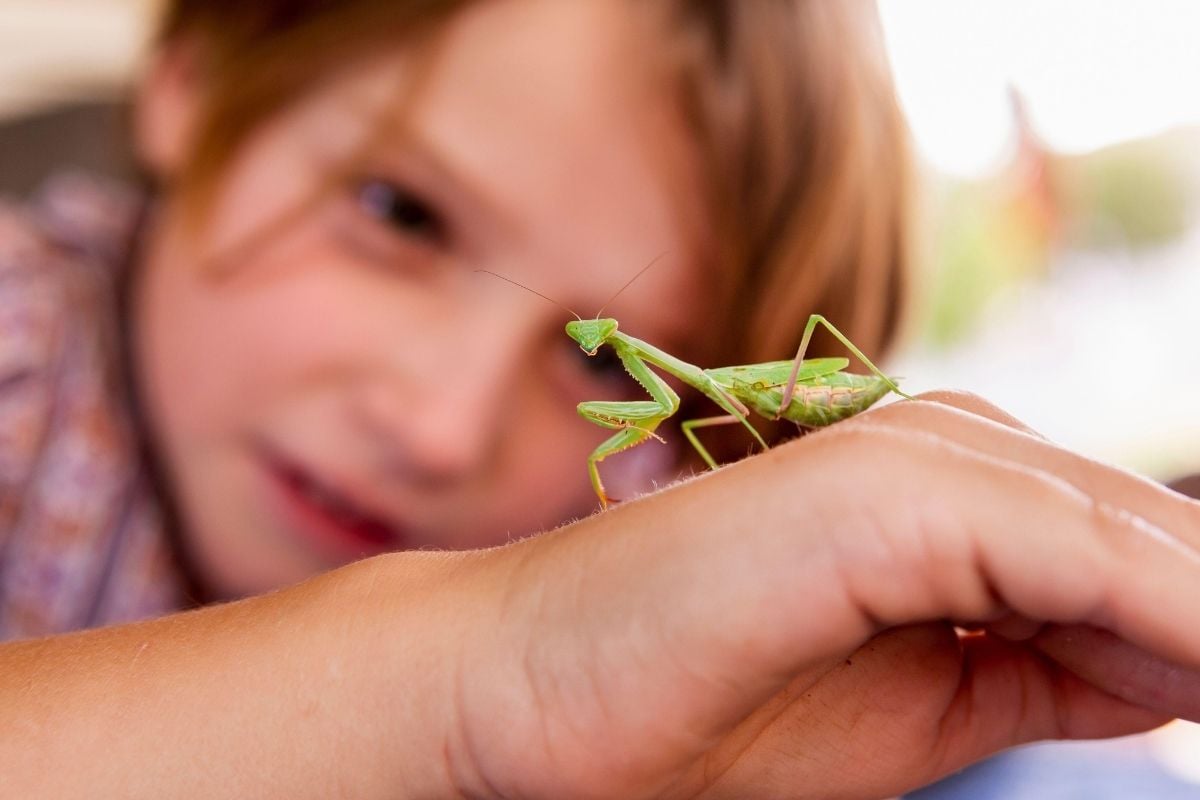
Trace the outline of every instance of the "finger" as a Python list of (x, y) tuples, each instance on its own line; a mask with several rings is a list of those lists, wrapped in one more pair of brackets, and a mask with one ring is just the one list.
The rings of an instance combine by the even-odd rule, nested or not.
[[(821, 474), (832, 476), (827, 492), (835, 492), (836, 476), (861, 472), (864, 449), (872, 448), (871, 471), (893, 476), (890, 485), (872, 487), (887, 496), (863, 498), (884, 518), (867, 520), (877, 526), (874, 535), (845, 537), (841, 561), (853, 600), (874, 624), (901, 624), (940, 615), (958, 619), (989, 619), (1009, 610), (1039, 620), (1088, 623), (1113, 630), (1165, 657), (1200, 666), (1200, 635), (1193, 621), (1200, 606), (1200, 552), (1156, 525), (1083, 490), (1055, 474), (917, 428), (906, 429), (862, 423), (821, 434), (826, 449)], [(1179, 519), (1184, 534), (1193, 541), (1198, 539), (1194, 520)]]
[(1059, 664), (1090, 683), (1129, 702), (1148, 709), (1194, 721), (1200, 721), (1200, 669), (1190, 669), (1161, 659), (1105, 631), (1085, 626), (1048, 626), (1032, 640), (1036, 647)]
[(1049, 625), (1014, 613), (987, 624), (983, 629), (1010, 642), (1028, 642), (1062, 667), (1105, 692), (1140, 707), (1194, 721), (1200, 721), (1200, 670), (1187, 668), (1160, 658), (1108, 632), (1089, 626), (1069, 626)]
[[(947, 405), (947, 411), (934, 410), (939, 431), (959, 441), (996, 455), (1002, 454), (1046, 466), (1083, 491), (1121, 503), (1132, 512), (1194, 544), (1197, 538), (1188, 534), (1195, 530), (1198, 504), (1151, 482), (1053, 446), (1039, 437), (1007, 435), (979, 417), (1028, 434), (1029, 428), (980, 398), (966, 393), (940, 392), (923, 395), (921, 399)], [(1200, 710), (1200, 683), (1198, 673), (1157, 657), (1108, 633), (1091, 628), (1066, 628), (1046, 625), (1018, 614), (1007, 614), (1003, 619), (991, 621), (986, 630), (1012, 640), (1036, 639), (1046, 654), (1100, 688), (1137, 705), (1192, 719)], [(899, 424), (912, 423), (913, 408), (895, 408), (891, 421)]]
[(1173, 714), (1148, 709), (1104, 691), (1025, 644), (1010, 642), (985, 634), (963, 636), (961, 675), (957, 690), (940, 721), (941, 749), (947, 759), (941, 770), (954, 769), (1001, 749), (1036, 740), (1102, 738), (1126, 735), (1156, 727), (1168, 721)]
[(959, 393), (948, 398), (954, 403), (920, 401), (894, 404), (881, 411), (873, 421), (909, 428), (929, 429), (966, 447), (1000, 458), (1009, 459), (1060, 477), (1097, 501), (1122, 509), (1174, 534), (1195, 547), (1200, 548), (1200, 503), (1170, 490), (1160, 484), (1059, 447), (1024, 429), (1020, 423), (979, 398)]
[(718, 776), (704, 798), (790, 796), (802, 785), (810, 797), (878, 797), (915, 788), (1002, 749), (1040, 739), (1108, 737), (1136, 733), (1162, 724), (1168, 717), (1134, 705), (1090, 686), (1028, 647), (977, 635), (958, 638), (943, 622), (892, 629), (872, 639), (814, 681), (794, 682), (763, 706), (704, 761), (704, 776)]
[[(981, 397), (973, 393), (957, 390), (942, 389), (919, 394), (915, 399), (925, 404), (934, 403), (955, 408), (987, 419), (1038, 438), (1046, 438), (1020, 420)], [(891, 405), (904, 406), (904, 402)]]

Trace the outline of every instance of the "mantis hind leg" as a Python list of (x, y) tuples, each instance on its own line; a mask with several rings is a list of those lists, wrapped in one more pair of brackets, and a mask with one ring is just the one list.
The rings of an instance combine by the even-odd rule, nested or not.
[(807, 322), (788, 380), (785, 385), (776, 419), (780, 418), (790, 403), (793, 396), (798, 374), (813, 333), (818, 325), (822, 325), (862, 363), (866, 366), (871, 373), (882, 380), (892, 392), (907, 399), (914, 399), (909, 395), (902, 391), (896, 383), (884, 373), (843, 334), (820, 314), (812, 314)]

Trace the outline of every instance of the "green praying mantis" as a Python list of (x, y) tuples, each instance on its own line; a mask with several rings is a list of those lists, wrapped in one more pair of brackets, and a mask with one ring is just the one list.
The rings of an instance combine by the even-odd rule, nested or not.
[[(823, 427), (862, 412), (890, 392), (912, 399), (832, 324), (818, 313), (809, 317), (794, 359), (707, 369), (685, 362), (646, 342), (619, 331), (617, 319), (605, 318), (584, 319), (552, 300), (504, 276), (489, 273), (559, 305), (577, 318), (566, 323), (565, 331), (590, 358), (606, 345), (611, 347), (630, 376), (651, 396), (649, 401), (585, 401), (576, 406), (579, 414), (592, 423), (617, 431), (597, 447), (588, 458), (589, 479), (603, 509), (610, 503), (599, 473), (599, 463), (607, 457), (641, 444), (652, 438), (663, 441), (655, 429), (679, 410), (680, 397), (650, 366), (655, 367), (705, 395), (726, 413), (682, 422), (681, 431), (711, 469), (719, 466), (694, 433), (697, 428), (741, 423), (765, 451), (769, 446), (749, 420), (751, 411), (768, 420), (786, 419), (804, 428)], [(870, 376), (845, 372), (850, 359), (837, 357), (804, 359), (810, 340), (818, 325), (826, 329), (870, 370)], [(653, 265), (653, 261), (630, 280), (620, 292)]]

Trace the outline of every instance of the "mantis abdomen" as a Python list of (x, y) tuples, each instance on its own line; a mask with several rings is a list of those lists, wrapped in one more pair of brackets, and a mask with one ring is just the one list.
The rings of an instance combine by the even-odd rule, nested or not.
[(767, 419), (783, 418), (805, 427), (823, 427), (858, 414), (870, 407), (890, 391), (888, 383), (876, 376), (837, 372), (797, 382), (793, 395), (786, 409), (779, 413), (784, 386), (756, 385), (735, 381), (731, 384), (719, 383), (730, 393), (758, 414)]

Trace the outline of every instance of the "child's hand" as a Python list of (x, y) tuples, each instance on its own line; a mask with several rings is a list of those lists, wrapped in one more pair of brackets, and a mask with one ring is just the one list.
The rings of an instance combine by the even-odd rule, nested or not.
[[(455, 687), (458, 721), (450, 737), (451, 773), (468, 795), (543, 797), (881, 797), (915, 787), (1001, 748), (1039, 738), (1109, 736), (1146, 729), (1174, 715), (1200, 716), (1200, 505), (1136, 477), (1051, 446), (977, 398), (940, 394), (935, 400), (898, 403), (566, 529), (482, 556), (503, 576), (494, 610), (470, 645)], [(956, 635), (955, 625), (991, 633)]]
[[(1174, 714), (1200, 718), (1200, 506), (1141, 479), (1054, 448), (977, 399), (943, 396), (940, 401), (901, 402), (556, 532), (490, 551), (394, 554), (363, 561), (275, 593), (136, 624), (0, 646), (0, 727), (22, 733), (0, 739), (0, 772), (14, 796), (269, 796), (613, 798), (884, 797), (924, 783), (1001, 748), (1036, 738), (1113, 735), (1145, 729)], [(953, 625), (986, 631), (962, 638)]]

